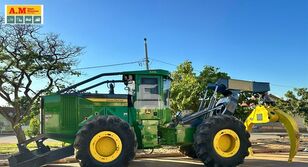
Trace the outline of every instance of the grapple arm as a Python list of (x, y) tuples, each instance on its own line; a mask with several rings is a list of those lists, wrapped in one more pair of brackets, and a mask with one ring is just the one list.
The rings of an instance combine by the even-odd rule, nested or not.
[(262, 124), (272, 122), (278, 122), (282, 123), (286, 130), (288, 134), (290, 142), (290, 148), (289, 157), (288, 161), (291, 163), (298, 150), (299, 144), (299, 138), (300, 136), (298, 127), (296, 122), (293, 117), (277, 108), (277, 107), (268, 106), (258, 105), (252, 112), (248, 117), (245, 122), (246, 130), (250, 132), (252, 131), (252, 128), (254, 124)]

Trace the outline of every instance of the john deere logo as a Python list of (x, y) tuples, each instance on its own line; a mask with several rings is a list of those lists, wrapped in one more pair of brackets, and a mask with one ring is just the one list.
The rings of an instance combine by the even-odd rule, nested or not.
[(43, 5), (5, 5), (5, 23), (8, 24), (43, 24)]

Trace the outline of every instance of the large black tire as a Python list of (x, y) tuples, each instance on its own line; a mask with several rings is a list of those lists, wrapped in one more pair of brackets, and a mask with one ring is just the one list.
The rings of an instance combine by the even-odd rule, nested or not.
[[(245, 158), (245, 157), (249, 155), (248, 149), (251, 145), (249, 139), (250, 135), (245, 129), (244, 124), (233, 116), (225, 115), (221, 115), (219, 116), (215, 116), (208, 118), (201, 123), (198, 127), (195, 134), (194, 143), (194, 147), (197, 155), (200, 160), (208, 167), (233, 167), (243, 163)], [(214, 147), (214, 139), (216, 134), (222, 130), (230, 129), (238, 135), (239, 140), (239, 147), (238, 151), (233, 154), (229, 157), (220, 156), (223, 154), (217, 152)]]
[(180, 152), (184, 155), (194, 159), (197, 159), (198, 158), (194, 149), (193, 144), (188, 144), (190, 145), (184, 145), (180, 146)]
[[(85, 124), (77, 134), (75, 140), (74, 147), (76, 151), (76, 157), (80, 162), (80, 166), (85, 167), (127, 167), (130, 161), (134, 159), (136, 153), (137, 147), (137, 141), (136, 136), (133, 130), (128, 123), (117, 117), (113, 116), (99, 116)], [(103, 163), (98, 161), (91, 155), (90, 148), (90, 142), (93, 137), (100, 132), (104, 131), (109, 131), (113, 132), (118, 135), (122, 143), (123, 148), (120, 154), (116, 159), (112, 161), (107, 163)]]

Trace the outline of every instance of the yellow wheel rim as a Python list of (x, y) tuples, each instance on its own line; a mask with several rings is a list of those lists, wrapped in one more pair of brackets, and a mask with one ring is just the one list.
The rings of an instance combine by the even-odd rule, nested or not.
[(216, 152), (216, 153), (222, 157), (228, 158), (234, 156), (238, 151), (240, 147), (240, 140), (238, 136), (233, 130), (228, 129), (224, 129), (215, 134), (214, 141), (213, 145)]
[(90, 153), (94, 159), (100, 162), (105, 163), (111, 162), (118, 158), (121, 153), (122, 149), (122, 144), (121, 140), (119, 136), (113, 132), (109, 131), (103, 131), (99, 133), (98, 133), (91, 139), (90, 144)]

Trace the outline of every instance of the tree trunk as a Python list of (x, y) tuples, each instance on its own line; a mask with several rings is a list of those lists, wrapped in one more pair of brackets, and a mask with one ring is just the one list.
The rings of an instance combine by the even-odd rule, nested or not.
[(21, 127), (22, 126), (13, 126), (13, 129), (16, 137), (18, 141), (18, 143), (22, 143), (22, 142), (26, 141), (26, 137), (24, 132)]

